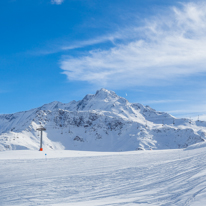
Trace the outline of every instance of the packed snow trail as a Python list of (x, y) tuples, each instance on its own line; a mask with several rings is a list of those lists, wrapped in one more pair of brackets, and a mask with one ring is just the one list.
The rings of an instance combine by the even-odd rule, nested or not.
[(204, 143), (202, 147), (181, 150), (142, 151), (113, 153), (95, 152), (61, 151), (49, 151), (45, 152), (31, 151), (6, 151), (0, 153), (0, 205), (63, 205), (82, 206), (80, 205), (97, 206), (138, 205), (142, 206), (151, 205), (153, 206), (158, 205), (167, 206), (171, 205), (180, 206), (189, 206), (206, 205), (206, 148)]

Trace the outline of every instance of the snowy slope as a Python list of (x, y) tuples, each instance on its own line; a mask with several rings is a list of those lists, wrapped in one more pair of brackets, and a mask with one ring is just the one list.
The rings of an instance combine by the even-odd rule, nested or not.
[(156, 111), (148, 106), (144, 106), (137, 103), (130, 103), (125, 99), (118, 96), (113, 92), (105, 89), (100, 89), (93, 95), (87, 95), (80, 101), (75, 101), (65, 104), (56, 101), (38, 108), (27, 111), (11, 114), (0, 115), (0, 150), (21, 149), (28, 149), (37, 150), (39, 147), (39, 137), (36, 129), (41, 125), (47, 129), (43, 137), (43, 147), (46, 149), (67, 149), (76, 150), (99, 151), (126, 151), (146, 149), (168, 149), (183, 148), (196, 143), (205, 141), (206, 133), (206, 122), (200, 121), (191, 121), (188, 119), (178, 119), (167, 113)]
[(51, 151), (43, 152), (27, 150), (25, 151), (4, 151), (0, 153), (0, 163), (1, 167), (0, 174), (0, 206), (15, 205), (20, 205), (24, 206), (37, 205), (84, 206), (115, 206), (119, 205), (130, 206), (136, 205), (141, 206), (203, 206), (206, 204), (206, 144), (202, 143), (186, 148), (188, 149), (141, 151), (117, 152), (91, 152), (60, 150)]

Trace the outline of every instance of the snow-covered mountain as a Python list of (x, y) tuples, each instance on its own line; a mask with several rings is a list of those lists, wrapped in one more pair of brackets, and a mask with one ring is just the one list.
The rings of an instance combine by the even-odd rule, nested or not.
[(0, 150), (17, 149), (39, 149), (39, 144), (40, 138), (37, 129), (40, 125), (44, 126), (46, 130), (43, 135), (43, 149), (65, 149), (78, 150), (101, 151), (123, 151), (147, 149), (168, 149), (183, 148), (196, 143), (205, 141), (206, 137), (206, 122), (202, 121), (192, 121), (188, 119), (178, 119), (165, 112), (158, 112), (148, 106), (144, 106), (138, 103), (130, 103), (124, 98), (120, 97), (113, 92), (105, 89), (100, 89), (93, 95), (87, 95), (80, 101), (75, 101), (65, 104), (56, 101), (28, 111), (20, 112), (13, 114), (8, 114), (0, 115)]

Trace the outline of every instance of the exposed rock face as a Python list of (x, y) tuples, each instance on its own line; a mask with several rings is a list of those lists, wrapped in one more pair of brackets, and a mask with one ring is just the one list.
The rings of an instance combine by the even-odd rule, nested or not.
[(113, 92), (105, 89), (97, 90), (96, 95), (87, 95), (80, 101), (75, 101), (65, 104), (56, 101), (38, 108), (23, 112), (12, 114), (0, 115), (0, 150), (15, 149), (39, 149), (39, 137), (36, 129), (39, 125), (43, 125), (47, 129), (43, 137), (43, 147), (46, 149), (69, 149), (97, 151), (123, 151), (149, 149), (168, 149), (183, 148), (196, 143), (204, 141), (206, 134), (206, 122), (200, 121), (192, 122), (188, 119), (177, 119), (167, 113), (162, 112), (158, 112), (148, 106), (144, 106), (138, 103), (132, 104), (125, 99), (118, 96)]

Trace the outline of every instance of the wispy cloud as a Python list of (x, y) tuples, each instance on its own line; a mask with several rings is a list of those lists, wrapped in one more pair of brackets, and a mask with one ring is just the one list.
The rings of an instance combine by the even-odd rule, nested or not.
[(65, 51), (70, 50), (81, 48), (88, 46), (99, 44), (106, 42), (111, 42), (115, 44), (115, 40), (117, 39), (121, 39), (122, 37), (122, 35), (118, 33), (115, 33), (111, 35), (106, 35), (102, 36), (87, 40), (74, 42), (72, 43), (64, 43), (64, 45), (54, 45), (53, 48), (48, 48), (43, 50), (39, 50), (39, 49), (36, 51), (28, 52), (34, 55), (46, 55), (61, 52)]
[(77, 42), (74, 44), (66, 46), (62, 46), (61, 49), (62, 50), (69, 50), (73, 49), (80, 48), (87, 46), (101, 43), (109, 41), (115, 43), (113, 42), (117, 39), (120, 39), (121, 37), (121, 35), (117, 33), (112, 35), (107, 35), (92, 39), (83, 41)]
[[(173, 7), (165, 14), (159, 15), (147, 20), (144, 27), (134, 26), (131, 30), (133, 34), (130, 43), (119, 44), (108, 50), (95, 50), (89, 51), (87, 55), (79, 57), (65, 56), (62, 59), (60, 65), (64, 74), (66, 74), (69, 80), (85, 81), (103, 86), (107, 86), (119, 88), (121, 87), (141, 85), (151, 85), (159, 82), (159, 80), (169, 81), (177, 77), (183, 77), (203, 72), (206, 72), (206, 54), (205, 50), (206, 46), (206, 6), (203, 2), (198, 4), (192, 3), (182, 4), (181, 8)], [(83, 42), (82, 45), (90, 44), (93, 42)], [(124, 39), (124, 31), (119, 35)], [(69, 49), (69, 47), (65, 47), (65, 49)], [(143, 38), (137, 38), (141, 36)], [(100, 41), (106, 41), (104, 39)]]
[(51, 0), (52, 5), (53, 4), (57, 4), (58, 5), (62, 4), (64, 0)]
[(184, 100), (149, 100), (151, 101), (142, 102), (145, 104), (160, 104), (171, 103), (180, 102), (184, 102)]
[(206, 120), (206, 105), (204, 104), (197, 104), (196, 102), (196, 104), (184, 106), (184, 108), (175, 110), (167, 111), (169, 113), (177, 117), (184, 117), (191, 118), (195, 120), (197, 120), (199, 115), (200, 120)]

